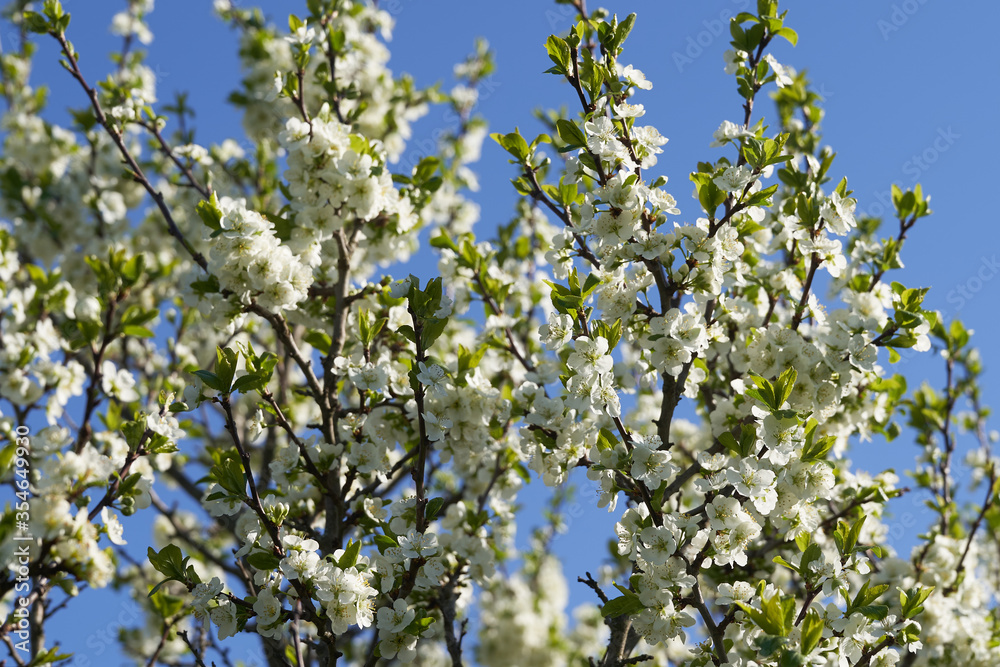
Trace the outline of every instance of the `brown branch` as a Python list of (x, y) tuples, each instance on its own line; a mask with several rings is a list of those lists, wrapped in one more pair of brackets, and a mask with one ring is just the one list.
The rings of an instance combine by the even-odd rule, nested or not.
[(325, 477), (316, 466), (309, 455), (308, 451), (305, 444), (296, 434), (292, 426), (286, 417), (270, 391), (264, 390), (261, 394), (262, 397), (274, 411), (277, 423), (285, 430), (288, 436), (297, 447), (306, 464), (306, 468), (320, 483), (322, 487), (324, 484)]
[(109, 505), (113, 501), (121, 483), (129, 473), (131, 466), (137, 459), (146, 454), (144, 446), (152, 434), (152, 430), (147, 428), (143, 433), (135, 450), (129, 452), (123, 465), (109, 485), (108, 489), (105, 494), (97, 504), (88, 514), (88, 520), (93, 521), (100, 513), (103, 508)]
[(109, 299), (104, 321), (104, 330), (100, 347), (95, 351), (91, 346), (92, 360), (94, 366), (86, 394), (86, 402), (78, 436), (74, 446), (74, 451), (79, 455), (89, 441), (93, 431), (90, 423), (94, 412), (100, 403), (99, 393), (102, 382), (103, 372), (101, 368), (107, 349), (116, 337), (112, 333), (112, 327), (119, 297), (123, 295), (115, 295)]
[(176, 633), (182, 640), (188, 648), (192, 657), (194, 658), (197, 667), (207, 667), (202, 657), (204, 650), (194, 646), (193, 642), (190, 639), (187, 630), (180, 630)]
[(815, 274), (822, 261), (817, 252), (812, 252), (810, 260), (810, 266), (808, 272), (806, 281), (804, 285), (802, 294), (792, 319), (791, 326), (792, 330), (797, 330), (804, 316), (805, 309), (808, 299)]
[(587, 578), (578, 577), (577, 581), (586, 585), (596, 592), (596, 594), (603, 604), (608, 604), (609, 599), (603, 591), (598, 583), (594, 579), (589, 571), (585, 573)]
[(150, 658), (146, 664), (146, 667), (153, 667), (157, 663), (160, 654), (165, 647), (167, 639), (169, 636), (173, 622), (169, 622), (164, 620), (162, 633), (158, 644)]
[(864, 651), (854, 667), (869, 667), (871, 663), (871, 659), (880, 651), (884, 648), (895, 645), (896, 641), (894, 637), (887, 635), (878, 643)]
[[(285, 556), (277, 526), (266, 514), (259, 494), (251, 467), (250, 457), (239, 436), (233, 415), (229, 394), (223, 394), (217, 400), (221, 405), (225, 414), (226, 428), (238, 452), (250, 492), (249, 505), (271, 538), (273, 554), (281, 559)], [(315, 608), (310, 592), (301, 580), (295, 579), (290, 582), (308, 613), (307, 618), (316, 625), (331, 653), (331, 660), (334, 665), (340, 654), (336, 649), (336, 638)]]
[(112, 121), (106, 115), (100, 103), (96, 90), (88, 84), (79, 67), (75, 51), (62, 33), (50, 32), (60, 45), (65, 58), (68, 71), (78, 82), (87, 94), (98, 121), (105, 129), (120, 152), (135, 181), (141, 184), (151, 197), (167, 223), (168, 233), (177, 240), (199, 266), (207, 271), (207, 261), (203, 255), (192, 247), (178, 227), (161, 192), (157, 191), (145, 175), (142, 169), (125, 144), (122, 134)]
[(466, 633), (467, 620), (463, 620), (461, 624), (461, 632), (456, 636), (455, 632), (456, 608), (457, 597), (455, 590), (460, 580), (461, 566), (448, 580), (443, 587), (437, 599), (439, 609), (441, 610), (444, 629), (446, 647), (450, 657), (452, 667), (463, 667), (462, 654), (462, 641)]
[(964, 564), (970, 550), (973, 541), (988, 511), (993, 505), (994, 490), (996, 482), (996, 473), (995, 466), (991, 463), (985, 499), (981, 508), (969, 531), (963, 551), (958, 562), (955, 567), (955, 579), (943, 590), (943, 595), (947, 596), (956, 591), (961, 580), (965, 568)]
[(211, 191), (197, 180), (189, 166), (183, 163), (174, 152), (163, 136), (155, 120), (151, 122), (139, 121), (139, 124), (145, 128), (156, 138), (164, 155), (174, 163), (186, 178), (189, 185), (197, 191), (206, 200), (210, 199), (211, 195)]
[(720, 664), (729, 663), (728, 655), (725, 645), (724, 629), (716, 623), (704, 601), (697, 576), (697, 571), (700, 566), (700, 558), (691, 564), (695, 571), (695, 575), (696, 579), (695, 584), (692, 588), (691, 598), (693, 605), (698, 610), (712, 640), (713, 647)]
[[(419, 437), (417, 448), (418, 452), (416, 465), (411, 470), (411, 475), (416, 488), (416, 502), (415, 506), (416, 520), (416, 532), (421, 533), (426, 529), (426, 519), (424, 511), (427, 501), (425, 497), (425, 482), (427, 455), (430, 448), (430, 443), (427, 437), (424, 413), (424, 402), (425, 394), (422, 383), (417, 383), (414, 394), (417, 410)], [(424, 352), (421, 340), (422, 332), (422, 324), (413, 309), (412, 304), (408, 303), (408, 308), (412, 321), (415, 334), (414, 339), (416, 347), (416, 360), (418, 364), (425, 360)]]
[[(330, 81), (333, 91), (331, 98), (332, 104), (336, 117), (342, 124), (346, 124), (340, 106), (341, 97), (336, 82), (336, 67), (337, 53), (333, 47), (332, 36), (328, 31), (326, 43), (327, 47), (326, 51), (330, 73)], [(331, 16), (325, 15), (320, 19), (320, 24), (327, 29)]]
[(312, 362), (304, 357), (290, 330), (286, 321), (282, 315), (273, 313), (255, 303), (247, 306), (246, 310), (259, 315), (268, 321), (272, 326), (276, 335), (288, 353), (296, 362), (306, 379), (311, 394), (322, 409), (330, 409), (326, 402), (322, 386), (312, 369)]
[[(508, 349), (518, 361), (524, 369), (530, 372), (535, 372), (535, 365), (524, 355), (517, 348), (513, 334), (509, 326), (504, 325), (504, 330), (508, 343)], [(484, 302), (488, 305), (495, 315), (502, 317), (504, 314), (502, 307), (495, 301), (486, 288), (482, 280), (481, 271), (477, 269), (474, 272), (474, 279), (482, 294)]]
[[(902, 218), (899, 219), (900, 229), (896, 239), (896, 245), (895, 252), (897, 256), (906, 238), (906, 233), (915, 225), (917, 217), (914, 213), (909, 220)], [(887, 270), (884, 265), (880, 265), (873, 273), (870, 283), (866, 291), (871, 292), (875, 287)]]

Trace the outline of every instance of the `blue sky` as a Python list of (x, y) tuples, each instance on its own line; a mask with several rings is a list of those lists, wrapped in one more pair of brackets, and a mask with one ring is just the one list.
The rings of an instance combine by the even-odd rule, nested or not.
[[(773, 51), (779, 62), (807, 71), (825, 101), (824, 140), (839, 153), (831, 173), (835, 181), (845, 174), (862, 211), (876, 214), (887, 207), (889, 186), (922, 184), (936, 214), (920, 222), (906, 243), (903, 269), (893, 277), (910, 286), (932, 286), (926, 305), (962, 319), (974, 331), (987, 368), (984, 402), (1000, 406), (1000, 379), (992, 371), (1000, 367), (1000, 347), (997, 343), (1000, 231), (995, 210), (985, 199), (997, 192), (1000, 134), (995, 129), (1000, 94), (996, 85), (1000, 51), (991, 47), (1000, 18), (1000, 4), (989, 2), (948, 3), (941, 0), (848, 0), (833, 4), (795, 0), (781, 3), (800, 39), (797, 48), (780, 42)], [(451, 67), (473, 49), (475, 37), (486, 37), (496, 52), (497, 72), (482, 84), (478, 111), (489, 120), (491, 131), (509, 132), (517, 124), (526, 136), (540, 132), (531, 110), (574, 103), (570, 89), (542, 71), (549, 66), (543, 45), (548, 34), (567, 30), (572, 17), (566, 8), (544, 0), (508, 0), (498, 3), (451, 0), (382, 0), (395, 17), (392, 69), (412, 73), (419, 85), (452, 84)], [(725, 154), (707, 145), (721, 121), (742, 115), (733, 79), (723, 74), (722, 52), (728, 48), (728, 17), (751, 6), (749, 0), (686, 2), (607, 0), (602, 5), (621, 16), (635, 10), (639, 19), (621, 60), (642, 69), (655, 86), (637, 98), (648, 109), (644, 119), (670, 139), (656, 169), (668, 177), (683, 214), (697, 216), (687, 175), (699, 162)], [(159, 0), (149, 22), (156, 36), (146, 61), (158, 73), (161, 103), (171, 100), (173, 90), (189, 91), (200, 144), (222, 141), (240, 124), (225, 99), (239, 77), (234, 34), (212, 17), (207, 0)], [(96, 596), (105, 612), (96, 616), (92, 592), (60, 614), (55, 633), (67, 648), (90, 656), (91, 664), (112, 664), (100, 634), (134, 614), (128, 602), (104, 592)], [(106, 28), (124, 1), (64, 0), (65, 9), (74, 14), (69, 36), (83, 55), (81, 66), (91, 82), (104, 76), (111, 66), (107, 57), (119, 44)], [(590, 487), (583, 478), (580, 496), (583, 512), (571, 521), (570, 532), (555, 543), (570, 580), (596, 565), (616, 516), (592, 508)], [(509, 219), (516, 196), (508, 180), (513, 175), (502, 150), (488, 140), (477, 168), (483, 189), (472, 196), (484, 211), (477, 232), (486, 239), (495, 225)], [(49, 118), (66, 123), (65, 107), (83, 107), (82, 93), (58, 64), (53, 42), (45, 39), (36, 60), (34, 83), (47, 82), (52, 90)], [(876, 442), (850, 453), (860, 466), (875, 472), (890, 465), (905, 470), (917, 449), (903, 438), (889, 444)], [(896, 503), (897, 518), (890, 522), (897, 545), (907, 547), (930, 519), (916, 499)], [(940, 361), (928, 353), (899, 365), (913, 386), (928, 376), (937, 387), (943, 380)], [(415, 145), (447, 124), (444, 109), (435, 109), (415, 126)], [(298, 3), (271, 0), (260, 4), (275, 23), (285, 26), (289, 9), (305, 15)], [(773, 104), (763, 99), (754, 114), (773, 118)], [(573, 604), (590, 599), (582, 586), (573, 584)], [(542, 498), (531, 491), (524, 500)]]

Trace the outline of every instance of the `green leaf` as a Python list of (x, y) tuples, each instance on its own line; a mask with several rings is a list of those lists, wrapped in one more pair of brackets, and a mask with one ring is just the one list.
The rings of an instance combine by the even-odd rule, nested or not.
[(423, 324), (421, 334), (421, 344), (423, 349), (429, 349), (437, 339), (444, 331), (448, 322), (448, 318), (432, 318), (427, 319)]
[(476, 368), (488, 349), (486, 346), (480, 346), (476, 348), (475, 352), (471, 352), (459, 344), (458, 355), (458, 370), (456, 377), (460, 379), (467, 373), (473, 369)]
[(757, 13), (762, 18), (773, 17), (776, 13), (778, 5), (778, 0), (757, 0)]
[(814, 610), (810, 610), (803, 620), (801, 628), (801, 644), (800, 651), (802, 655), (807, 655), (813, 651), (819, 644), (822, 639), (825, 624), (822, 618)]
[(447, 232), (442, 229), (439, 234), (430, 239), (430, 246), (438, 248), (447, 248), (455, 252), (456, 254), (460, 252), (458, 247)]
[(221, 231), (221, 225), (222, 213), (219, 207), (216, 194), (213, 192), (210, 199), (201, 201), (196, 206), (196, 211), (204, 224), (210, 229), (214, 231)]
[(155, 319), (159, 313), (158, 309), (154, 308), (150, 309), (146, 309), (137, 305), (132, 305), (127, 308), (122, 316), (121, 321), (123, 325), (143, 325)]
[(171, 580), (184, 581), (188, 558), (184, 557), (179, 547), (175, 545), (169, 544), (157, 553), (151, 546), (147, 550), (147, 556), (153, 568)]
[(810, 576), (809, 564), (814, 561), (822, 557), (822, 548), (816, 543), (812, 543), (803, 551), (800, 561), (799, 570), (803, 577), (810, 579), (815, 578)]
[(174, 579), (163, 579), (152, 587), (146, 597), (150, 597), (157, 593), (162, 586), (163, 586)]
[(601, 428), (598, 434), (598, 446), (600, 450), (614, 449), (619, 444), (616, 436), (613, 432), (606, 428)]
[(425, 184), (431, 179), (441, 166), (441, 161), (436, 157), (430, 156), (422, 159), (413, 170), (412, 182), (416, 184)]
[(795, 599), (790, 596), (784, 598), (777, 593), (770, 598), (761, 598), (761, 611), (740, 601), (736, 603), (751, 619), (757, 625), (767, 634), (782, 637), (787, 636), (791, 629), (795, 606)]
[(127, 325), (122, 327), (122, 335), (127, 336), (143, 338), (152, 338), (155, 334), (146, 327), (133, 325)]
[(761, 635), (756, 640), (756, 645), (761, 657), (768, 658), (778, 657), (779, 661), (777, 667), (792, 667), (785, 664), (788, 653), (782, 649), (788, 644), (787, 638), (771, 635)]
[(769, 380), (751, 371), (750, 375), (756, 386), (756, 390), (752, 388), (748, 388), (745, 393), (761, 401), (773, 411), (780, 409), (780, 404), (777, 400), (777, 394), (776, 389)]
[(719, 438), (719, 442), (732, 452), (735, 456), (746, 457), (756, 450), (757, 437), (756, 428), (752, 425), (744, 423), (741, 427), (740, 437), (739, 442), (731, 433), (727, 432), (723, 433)]
[(600, 94), (604, 79), (604, 71), (589, 49), (585, 49), (580, 52), (582, 57), (582, 61), (579, 66), (581, 83), (583, 87), (587, 92), (592, 102), (597, 99)]
[(739, 444), (734, 436), (729, 432), (724, 432), (718, 437), (718, 441), (735, 456), (742, 456)]
[(590, 272), (587, 276), (581, 290), (581, 296), (585, 298), (595, 291), (595, 289), (602, 284), (601, 279), (596, 275)]
[(170, 595), (161, 591), (153, 595), (149, 596), (153, 606), (163, 619), (168, 619), (172, 617), (182, 610), (184, 606), (184, 599), (178, 596)]
[(397, 541), (393, 538), (386, 535), (377, 535), (374, 536), (374, 541), (381, 554), (384, 553), (386, 549), (400, 546)]
[(5, 474), (10, 469), (17, 447), (16, 441), (12, 441), (0, 451), (0, 474)]
[(313, 347), (317, 349), (321, 354), (326, 355), (329, 351), (332, 344), (332, 338), (324, 332), (314, 330), (308, 332), (304, 337), (305, 342), (309, 343)]
[(887, 605), (865, 605), (854, 609), (855, 612), (860, 613), (870, 620), (884, 620), (888, 614), (889, 609)]
[(211, 468), (210, 473), (212, 478), (224, 489), (241, 498), (246, 498), (246, 478), (241, 464), (232, 458), (224, 458)]
[(25, 27), (31, 32), (41, 34), (49, 33), (50, 26), (49, 21), (43, 16), (36, 12), (28, 11), (23, 13), (24, 23)]
[(421, 636), (426, 630), (433, 623), (434, 619), (432, 616), (418, 616), (402, 631), (408, 634), (415, 636)]
[(849, 603), (845, 612), (845, 617), (853, 613), (860, 613), (873, 620), (881, 620), (888, 612), (887, 606), (874, 604), (879, 597), (888, 590), (888, 584), (882, 584), (874, 586), (869, 586), (870, 581), (865, 580), (857, 594)]
[(778, 410), (790, 396), (793, 390), (794, 384), (797, 378), (797, 371), (793, 368), (789, 368), (780, 375), (775, 384), (775, 402), (774, 409)]
[[(747, 41), (745, 32), (740, 24), (739, 17), (738, 17), (730, 22), (730, 32), (733, 39), (731, 43), (736, 49), (747, 51), (746, 44)], [(756, 17), (754, 17), (753, 21), (756, 21)]]
[(860, 534), (868, 515), (862, 515), (851, 527), (846, 537), (844, 546), (845, 550), (845, 554), (849, 554), (853, 553), (859, 540)]
[(798, 36), (796, 31), (790, 28), (786, 27), (782, 27), (773, 33), (777, 36), (783, 37), (785, 39), (794, 46), (797, 46)]
[(237, 367), (238, 357), (236, 350), (228, 348), (217, 347), (217, 361), (215, 371), (221, 386), (219, 390), (224, 393), (230, 392)]
[(144, 421), (129, 421), (121, 425), (121, 431), (128, 445), (131, 452), (137, 451), (141, 442), (146, 429)]
[(126, 262), (122, 267), (121, 274), (125, 279), (128, 286), (136, 284), (143, 273), (145, 268), (145, 254), (139, 253)]
[(249, 564), (258, 570), (265, 571), (273, 571), (277, 570), (280, 564), (280, 560), (276, 555), (260, 551), (254, 552), (247, 555), (246, 559)]
[(609, 353), (614, 350), (621, 338), (622, 334), (622, 323), (620, 319), (616, 319), (613, 325), (609, 325), (601, 320), (594, 320), (592, 323), (592, 333), (593, 337), (603, 337), (608, 341)]
[(416, 334), (411, 325), (402, 325), (397, 328), (396, 332), (411, 342), (416, 343)]
[(433, 521), (444, 505), (444, 498), (436, 497), (429, 500), (425, 508), (425, 518), (428, 522)]
[(773, 557), (772, 562), (773, 562), (789, 569), (796, 572), (800, 572), (800, 568), (794, 565), (788, 561), (783, 557), (781, 555)]
[(816, 431), (818, 424), (814, 419), (810, 419), (806, 429), (806, 436), (801, 459), (805, 463), (810, 463), (824, 459), (827, 453), (831, 450), (835, 443), (835, 438), (832, 436), (826, 436), (816, 439)]
[(566, 41), (555, 35), (550, 35), (546, 42), (546, 47), (549, 57), (556, 66), (547, 70), (547, 72), (560, 75), (564, 75), (568, 74), (570, 70), (571, 52), (570, 48)]
[(489, 135), (520, 162), (524, 163), (530, 154), (528, 144), (518, 131), (506, 134), (494, 133)]
[(913, 618), (920, 614), (924, 609), (923, 604), (932, 593), (935, 587), (924, 587), (918, 586), (905, 591), (900, 591), (900, 603), (903, 617), (908, 619)]
[(574, 122), (564, 119), (559, 119), (556, 123), (557, 132), (561, 140), (567, 145), (563, 150), (574, 150), (580, 147), (584, 147), (587, 143), (585, 135)]
[(620, 50), (625, 41), (633, 28), (636, 20), (636, 13), (631, 13), (616, 27), (613, 43), (613, 47)]
[[(752, 194), (741, 202), (743, 207), (747, 208), (754, 206), (769, 206), (771, 203), (770, 198), (778, 190), (778, 185), (775, 184)], [(777, 158), (773, 158), (764, 164), (764, 166), (789, 159), (791, 159), (791, 156), (782, 156)]]
[(361, 541), (350, 540), (346, 548), (344, 553), (338, 561), (338, 566), (342, 569), (346, 569), (354, 566), (357, 562), (361, 547)]
[(51, 664), (72, 658), (74, 654), (63, 654), (59, 652), (59, 646), (54, 646), (35, 655), (29, 664), (30, 667), (38, 667), (47, 664)]
[(727, 198), (728, 194), (719, 188), (712, 180), (712, 173), (696, 172), (690, 175), (690, 179), (695, 183), (699, 201), (702, 207), (710, 218), (714, 219), (716, 210)]
[(252, 374), (247, 374), (237, 379), (234, 383), (231, 389), (231, 393), (246, 393), (263, 389), (267, 383), (267, 379), (264, 375)]
[(608, 618), (614, 618), (625, 615), (636, 613), (645, 608), (638, 596), (634, 593), (629, 592), (624, 595), (610, 600), (602, 607), (601, 612), (603, 617)]
[(217, 391), (223, 391), (223, 386), (218, 376), (214, 373), (204, 370), (197, 370), (192, 373), (200, 378), (206, 386)]
[(117, 491), (117, 496), (120, 497), (129, 495), (141, 478), (141, 473), (136, 472), (128, 475), (120, 485)]

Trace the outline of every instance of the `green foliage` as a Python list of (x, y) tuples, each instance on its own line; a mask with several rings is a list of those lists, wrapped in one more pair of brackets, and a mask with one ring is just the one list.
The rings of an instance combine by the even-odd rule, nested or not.
[(489, 135), (520, 163), (526, 163), (530, 155), (529, 145), (516, 129), (515, 132), (505, 134), (493, 133)]
[(791, 395), (797, 376), (797, 371), (793, 368), (787, 368), (774, 383), (753, 372), (749, 373), (757, 388), (747, 388), (745, 392), (747, 396), (757, 399), (774, 413), (782, 412), (781, 407)]
[(738, 442), (731, 432), (724, 432), (718, 437), (718, 441), (735, 456), (742, 458), (749, 456), (756, 450), (757, 438), (756, 428), (752, 425), (748, 424), (742, 424), (740, 428), (740, 436)]
[(779, 593), (766, 598), (762, 596), (759, 610), (752, 606), (741, 602), (736, 603), (747, 615), (753, 623), (763, 630), (766, 634), (779, 637), (787, 637), (792, 628), (795, 609), (795, 598), (791, 596), (784, 596)]
[(623, 594), (619, 597), (611, 599), (602, 607), (601, 612), (603, 617), (611, 619), (624, 615), (630, 615), (638, 612), (645, 608), (636, 593), (618, 584), (614, 584), (617, 589)]
[(179, 547), (171, 543), (158, 552), (151, 547), (147, 548), (147, 558), (155, 570), (164, 575), (165, 579), (158, 583), (149, 591), (150, 598), (168, 581), (178, 581), (182, 583), (201, 583), (193, 565), (188, 564), (191, 557), (184, 557)]

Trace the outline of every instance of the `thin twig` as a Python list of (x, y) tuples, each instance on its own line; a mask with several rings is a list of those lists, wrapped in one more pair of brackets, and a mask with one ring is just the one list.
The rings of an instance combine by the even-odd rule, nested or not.
[(135, 181), (141, 184), (154, 201), (167, 223), (168, 233), (176, 239), (199, 266), (207, 271), (207, 261), (203, 255), (192, 247), (178, 227), (166, 202), (162, 193), (155, 189), (125, 144), (122, 133), (106, 115), (100, 103), (96, 90), (88, 84), (79, 67), (75, 52), (62, 33), (50, 32), (62, 48), (62, 52), (65, 57), (68, 71), (78, 82), (87, 94), (98, 121), (105, 129), (120, 152)]

